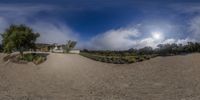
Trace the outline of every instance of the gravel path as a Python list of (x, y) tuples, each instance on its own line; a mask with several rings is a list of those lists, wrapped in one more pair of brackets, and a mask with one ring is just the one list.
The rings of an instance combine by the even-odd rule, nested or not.
[[(31, 63), (27, 64), (20, 64), (6, 63), (1, 60), (0, 62), (0, 100), (200, 100), (200, 54), (193, 54), (182, 56), (164, 57), (160, 57), (154, 58), (150, 60), (138, 63), (121, 65), (108, 64), (94, 61), (86, 58), (79, 55), (71, 54), (53, 54), (51, 53), (48, 57), (47, 61), (37, 66)], [(0, 54), (0, 59), (2, 59), (3, 55), (4, 54)]]

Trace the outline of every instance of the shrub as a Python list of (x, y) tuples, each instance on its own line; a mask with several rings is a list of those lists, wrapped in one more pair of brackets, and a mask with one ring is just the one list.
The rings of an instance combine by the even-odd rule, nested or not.
[(119, 64), (125, 64), (126, 62), (124, 60), (120, 59), (119, 62)]
[(113, 63), (113, 59), (111, 58), (109, 58), (108, 61), (108, 63)]
[(150, 58), (150, 56), (146, 55), (144, 55), (144, 59), (145, 59), (149, 60)]
[(120, 60), (116, 60), (112, 63), (117, 64), (121, 63), (118, 61)]
[(138, 56), (136, 56), (135, 59), (138, 60), (141, 58)]
[(102, 62), (107, 62), (107, 58), (105, 57), (104, 56), (102, 60), (104, 61)]
[(33, 63), (37, 65), (43, 63), (46, 59), (46, 58), (41, 56), (39, 57), (35, 57), (37, 58), (33, 60)]
[(140, 62), (146, 60), (142, 57), (138, 57), (140, 58), (136, 61)]
[(122, 56), (118, 54), (113, 54), (112, 56), (110, 55), (105, 55), (103, 51), (102, 53), (101, 51), (102, 55), (97, 53), (83, 53), (79, 54), (81, 55), (94, 60), (103, 62), (107, 63), (122, 64), (128, 64), (132, 63), (139, 62), (150, 59), (151, 58), (156, 56), (154, 55), (137, 55), (139, 56), (133, 55), (135, 56), (131, 55), (130, 56), (126, 54), (125, 56)]
[(29, 54), (24, 54), (23, 57), (19, 57), (19, 60), (30, 62), (32, 62), (37, 65), (40, 64), (46, 60), (46, 57), (39, 54), (33, 53), (27, 53)]
[(29, 62), (33, 61), (34, 57), (34, 55), (32, 54), (25, 54), (24, 56), (19, 58), (20, 60), (24, 60)]
[(135, 63), (136, 61), (136, 59), (134, 58), (131, 58), (127, 59), (127, 62), (130, 63)]

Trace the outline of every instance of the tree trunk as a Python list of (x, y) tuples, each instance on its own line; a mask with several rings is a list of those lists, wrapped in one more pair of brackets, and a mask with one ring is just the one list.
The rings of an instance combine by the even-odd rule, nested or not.
[(20, 56), (23, 57), (23, 50), (20, 50)]

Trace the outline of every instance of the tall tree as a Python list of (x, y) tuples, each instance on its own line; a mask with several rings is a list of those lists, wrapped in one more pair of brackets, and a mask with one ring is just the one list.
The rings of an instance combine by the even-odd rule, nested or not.
[(66, 45), (65, 49), (67, 53), (76, 46), (77, 42), (75, 41), (73, 41), (69, 40)]
[(23, 56), (23, 54), (24, 50), (33, 49), (35, 47), (35, 43), (36, 39), (40, 36), (39, 33), (34, 33), (32, 29), (31, 28), (24, 25), (12, 25), (7, 29), (6, 29), (4, 33), (2, 35), (2, 40), (3, 38), (2, 42), (3, 48), (5, 53), (12, 53), (15, 49), (15, 51), (19, 51), (21, 56)]

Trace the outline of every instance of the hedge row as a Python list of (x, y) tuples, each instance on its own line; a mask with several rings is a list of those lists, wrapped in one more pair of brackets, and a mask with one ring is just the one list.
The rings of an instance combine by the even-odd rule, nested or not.
[(98, 61), (109, 63), (120, 64), (128, 64), (142, 61), (147, 60), (155, 56), (153, 55), (148, 55), (134, 56), (106, 56), (96, 55), (88, 53), (80, 53), (80, 55), (81, 55), (88, 58)]

